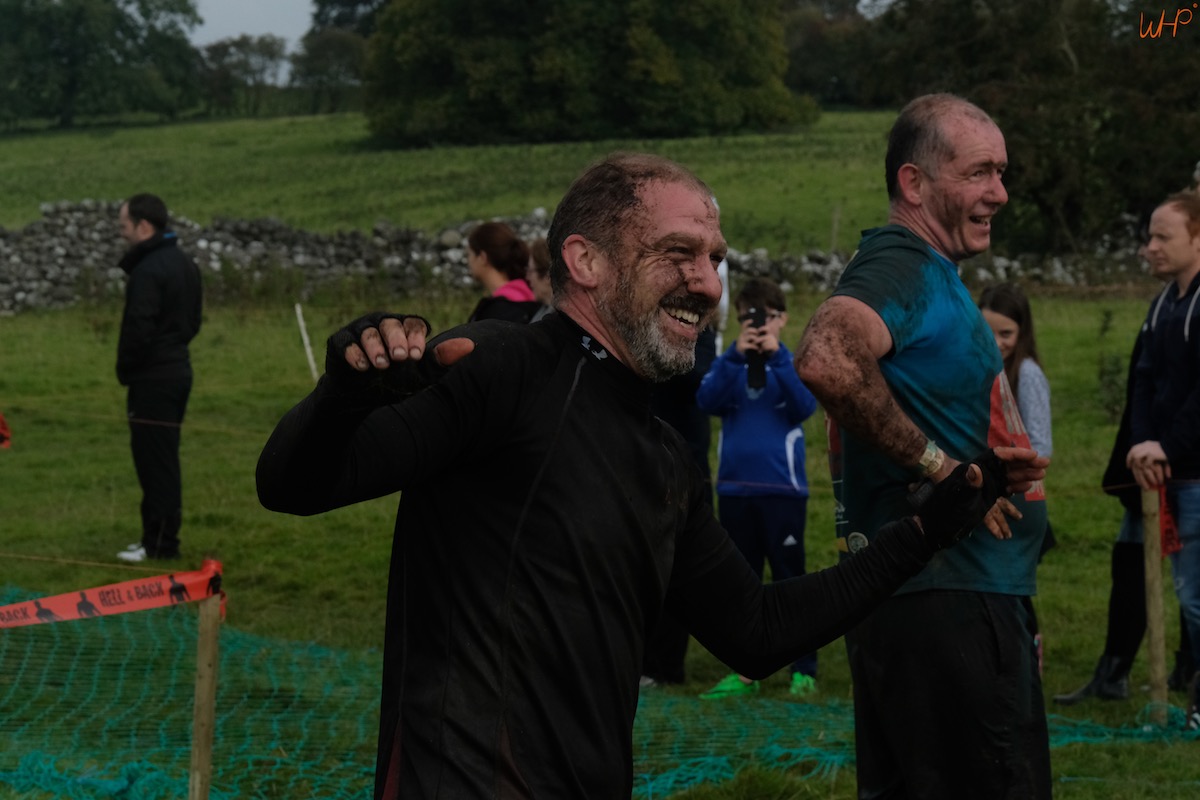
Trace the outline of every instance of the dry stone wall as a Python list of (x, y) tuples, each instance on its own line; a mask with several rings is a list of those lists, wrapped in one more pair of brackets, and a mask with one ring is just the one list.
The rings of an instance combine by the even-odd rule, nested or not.
[[(281, 271), (300, 276), (295, 282), (304, 293), (322, 285), (354, 277), (385, 280), (389, 286), (413, 291), (432, 281), (451, 286), (470, 286), (465, 249), (466, 234), (479, 222), (475, 219), (431, 234), (378, 222), (371, 230), (318, 233), (295, 229), (271, 218), (248, 220), (215, 218), (205, 227), (179, 216), (173, 221), (183, 246), (199, 262), (209, 288), (219, 289), (226, 281), (242, 287)], [(83, 298), (121, 295), (126, 277), (117, 264), (126, 247), (115, 228), (120, 203), (86, 200), (43, 204), (41, 218), (19, 230), (0, 229), (0, 314), (12, 314), (26, 309), (67, 307)], [(967, 263), (964, 273), (971, 283), (1016, 279), (1071, 285), (1125, 281), (1141, 276), (1132, 245), (1108, 246), (1088, 258), (1006, 259), (984, 256)], [(802, 256), (773, 258), (763, 249), (730, 253), (730, 273), (771, 277), (786, 287), (806, 285), (823, 292), (833, 287), (845, 264), (845, 255), (813, 251)], [(502, 218), (527, 240), (546, 235), (550, 214), (539, 208), (522, 217)]]

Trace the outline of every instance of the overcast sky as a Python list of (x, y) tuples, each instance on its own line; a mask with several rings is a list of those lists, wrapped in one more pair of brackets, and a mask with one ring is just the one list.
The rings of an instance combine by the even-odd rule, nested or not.
[(244, 34), (258, 36), (270, 34), (282, 37), (287, 40), (289, 52), (296, 48), (300, 39), (310, 26), (313, 7), (312, 0), (196, 0), (195, 5), (204, 23), (192, 31), (191, 39), (194, 45), (201, 46), (219, 40)]

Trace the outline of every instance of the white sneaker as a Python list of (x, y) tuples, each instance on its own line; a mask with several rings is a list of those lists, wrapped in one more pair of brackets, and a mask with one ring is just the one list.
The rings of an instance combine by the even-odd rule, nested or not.
[(142, 547), (141, 542), (136, 542), (128, 545), (125, 549), (125, 551), (133, 551), (137, 550)]
[(132, 563), (139, 563), (145, 561), (148, 557), (145, 548), (140, 545), (134, 545), (125, 550), (117, 553), (116, 557), (122, 561)]

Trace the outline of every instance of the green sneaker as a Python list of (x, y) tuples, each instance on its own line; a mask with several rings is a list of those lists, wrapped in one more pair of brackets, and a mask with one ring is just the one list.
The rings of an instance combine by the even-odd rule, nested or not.
[(760, 687), (757, 681), (745, 683), (737, 673), (728, 675), (719, 682), (710, 690), (700, 695), (700, 699), (718, 699), (728, 697), (758, 693)]
[(815, 679), (811, 676), (798, 672), (793, 672), (789, 691), (792, 696), (802, 697), (815, 694), (817, 690)]

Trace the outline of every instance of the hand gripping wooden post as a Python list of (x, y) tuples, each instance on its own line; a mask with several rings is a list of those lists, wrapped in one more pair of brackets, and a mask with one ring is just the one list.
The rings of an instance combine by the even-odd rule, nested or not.
[(215, 712), (221, 596), (218, 592), (199, 602), (199, 624), (197, 654), (197, 665), (189, 790), (189, 800), (207, 800), (212, 780), (212, 751), (215, 728)]
[(1167, 722), (1168, 696), (1165, 652), (1162, 550), (1161, 546), (1159, 496), (1158, 491), (1142, 491), (1142, 530), (1143, 534), (1148, 656), (1149, 660), (1151, 709), (1150, 722), (1164, 728)]

